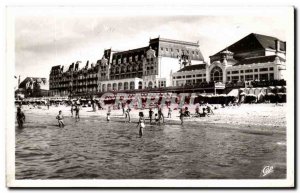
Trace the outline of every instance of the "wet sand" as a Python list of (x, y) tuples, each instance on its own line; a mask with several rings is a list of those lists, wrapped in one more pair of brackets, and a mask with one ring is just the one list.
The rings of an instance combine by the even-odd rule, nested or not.
[[(40, 109), (30, 109), (24, 105), (23, 109), (26, 115), (25, 129), (16, 129), (16, 179), (89, 179), (93, 178), (102, 179), (214, 179), (218, 178), (233, 179), (276, 178), (285, 178), (286, 172), (286, 105), (278, 106), (271, 104), (244, 105), (216, 109), (211, 117), (205, 117), (185, 119), (184, 125), (180, 125), (178, 110), (173, 110), (171, 119), (165, 119), (165, 123), (160, 126), (147, 123), (142, 139), (138, 137), (137, 119), (139, 110), (132, 110), (132, 123), (126, 123), (121, 110), (113, 110), (110, 123), (105, 120), (107, 110), (93, 112), (91, 107), (82, 108), (80, 112), (81, 119), (78, 123), (71, 116), (70, 107), (50, 107), (49, 111), (45, 106)], [(60, 109), (64, 113), (66, 127), (58, 128), (55, 117)], [(262, 176), (261, 170), (267, 165), (274, 166), (274, 172), (266, 176)], [(144, 114), (148, 116), (148, 110), (144, 110)], [(167, 115), (167, 109), (164, 109), (164, 114)], [(195, 110), (190, 107), (191, 114)]]

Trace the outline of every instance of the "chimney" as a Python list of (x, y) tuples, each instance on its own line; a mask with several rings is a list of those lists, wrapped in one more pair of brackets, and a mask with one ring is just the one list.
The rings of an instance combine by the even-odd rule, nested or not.
[(276, 39), (275, 42), (275, 50), (276, 52), (280, 51), (280, 41)]

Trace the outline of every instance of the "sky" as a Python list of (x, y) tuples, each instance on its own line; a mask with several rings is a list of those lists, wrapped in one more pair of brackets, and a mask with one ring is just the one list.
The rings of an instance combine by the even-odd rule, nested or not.
[(133, 15), (125, 16), (82, 15), (71, 14), (71, 15), (38, 15), (21, 16), (17, 16), (15, 20), (15, 76), (21, 75), (21, 80), (27, 77), (44, 77), (49, 78), (49, 74), (52, 66), (57, 65), (68, 65), (79, 60), (84, 63), (88, 60), (93, 63), (102, 58), (104, 49), (111, 48), (115, 50), (127, 50), (147, 46), (150, 38), (155, 38), (159, 36), (164, 38), (195, 42), (199, 41), (200, 49), (206, 61), (209, 61), (209, 56), (214, 54), (237, 41), (250, 33), (257, 33), (276, 37), (284, 41), (286, 40), (286, 32), (283, 27), (286, 21), (282, 17), (266, 16), (255, 17), (253, 16), (215, 16), (189, 15), (141, 16), (137, 17)]

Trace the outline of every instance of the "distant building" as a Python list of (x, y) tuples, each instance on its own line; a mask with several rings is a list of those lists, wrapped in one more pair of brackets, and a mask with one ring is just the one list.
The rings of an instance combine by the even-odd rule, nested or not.
[[(138, 89), (158, 89), (168, 87), (174, 87), (169, 89), (177, 93), (176, 87), (184, 87), (185, 91), (198, 92), (210, 92), (213, 90), (216, 94), (216, 90), (220, 93), (236, 84), (240, 87), (245, 87), (245, 85), (251, 85), (253, 81), (258, 86), (263, 85), (267, 86), (280, 84), (285, 86), (284, 76), (286, 69), (286, 43), (274, 37), (252, 33), (210, 57), (210, 64), (205, 62), (198, 43), (182, 41), (160, 38), (150, 39), (148, 46), (125, 51), (118, 51), (111, 49), (104, 50), (103, 57), (94, 64), (77, 62), (67, 66), (53, 66), (50, 73), (50, 95), (71, 96), (75, 94), (94, 94), (99, 92), (118, 91), (132, 91)], [(264, 84), (256, 83), (263, 80)]]
[(53, 66), (51, 69), (49, 80), (50, 96), (68, 96), (72, 95), (76, 93), (82, 93), (84, 94), (97, 92), (97, 87), (98, 75), (97, 77), (98, 70), (98, 66), (93, 64), (89, 65), (89, 61), (84, 65), (79, 61), (68, 66), (61, 65)]
[(217, 53), (214, 55), (210, 56), (210, 64), (207, 70), (207, 80), (209, 81), (224, 82), (222, 83), (230, 82), (237, 83), (235, 82), (252, 81), (257, 80), (261, 81), (276, 80), (285, 79), (284, 74), (286, 67), (285, 60), (286, 62), (286, 43), (274, 37), (251, 33), (247, 36)]
[(19, 83), (18, 88), (15, 92), (19, 94), (24, 94), (25, 97), (36, 97), (49, 96), (49, 86), (46, 78), (34, 77), (26, 77), (23, 81)]
[(186, 66), (203, 62), (203, 57), (198, 43), (181, 41), (161, 38), (150, 39), (149, 46), (126, 51), (118, 52), (110, 50), (106, 50), (101, 61), (99, 63), (100, 66), (98, 75), (99, 79), (99, 91), (103, 92), (108, 91), (131, 90), (135, 89), (156, 88), (172, 86), (172, 72), (175, 72)]
[(274, 37), (273, 37), (252, 33), (222, 50), (214, 55), (210, 56), (210, 65), (206, 64), (202, 64), (187, 66), (172, 74), (173, 86), (177, 86), (192, 85), (201, 87), (201, 84), (205, 82), (219, 82), (225, 84), (231, 84), (242, 83), (239, 85), (245, 85), (245, 83), (251, 84), (252, 81), (269, 81), (285, 79), (284, 75), (286, 68), (285, 60), (286, 58), (286, 43)]

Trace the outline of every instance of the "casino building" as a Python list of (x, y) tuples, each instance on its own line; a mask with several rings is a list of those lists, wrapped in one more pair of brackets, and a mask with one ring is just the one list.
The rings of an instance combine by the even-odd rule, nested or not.
[(189, 65), (172, 74), (173, 86), (193, 85), (197, 85), (201, 86), (201, 82), (218, 82), (230, 85), (238, 84), (248, 86), (254, 81), (269, 81), (285, 79), (286, 65), (286, 43), (274, 37), (252, 33), (208, 58), (210, 58), (210, 64)]

